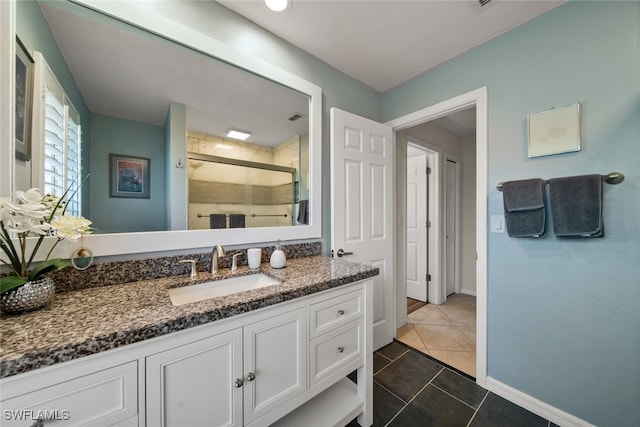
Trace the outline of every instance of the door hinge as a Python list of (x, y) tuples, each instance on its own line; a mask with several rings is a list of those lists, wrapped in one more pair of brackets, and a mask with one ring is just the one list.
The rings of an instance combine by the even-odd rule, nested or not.
[(429, 219), (426, 223), (426, 227), (429, 228), (431, 227), (431, 222)]
[(432, 169), (431, 167), (427, 167), (426, 169), (426, 173), (429, 174), (431, 174), (432, 170)]
[(426, 275), (427, 282), (430, 282), (431, 280), (431, 275), (429, 274)]

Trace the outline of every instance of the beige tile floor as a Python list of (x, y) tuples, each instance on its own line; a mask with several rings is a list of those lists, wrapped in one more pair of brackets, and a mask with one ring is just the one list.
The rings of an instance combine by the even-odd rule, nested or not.
[(447, 297), (447, 302), (441, 305), (429, 304), (408, 315), (408, 323), (397, 330), (397, 339), (402, 342), (474, 377), (476, 376), (475, 368), (476, 352), (476, 298), (465, 294), (454, 294)]

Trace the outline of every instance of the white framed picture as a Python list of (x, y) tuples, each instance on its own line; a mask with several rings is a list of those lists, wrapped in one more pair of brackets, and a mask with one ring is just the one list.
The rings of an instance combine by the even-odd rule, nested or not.
[(570, 152), (580, 151), (580, 103), (575, 103), (570, 105), (554, 108), (550, 110), (534, 114), (528, 116), (528, 157), (532, 158)]

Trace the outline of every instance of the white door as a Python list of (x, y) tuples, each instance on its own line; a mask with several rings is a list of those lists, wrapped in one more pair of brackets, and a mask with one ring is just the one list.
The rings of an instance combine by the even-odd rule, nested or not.
[(394, 199), (393, 194), (393, 133), (391, 127), (332, 107), (331, 112), (331, 171), (332, 249), (336, 255), (350, 261), (358, 262), (380, 268), (380, 274), (374, 277), (374, 304), (373, 345), (375, 350), (391, 342), (395, 334), (394, 267), (393, 208)]
[(445, 168), (446, 180), (445, 222), (446, 253), (445, 257), (446, 295), (450, 295), (456, 292), (457, 258), (457, 229), (458, 207), (458, 195), (457, 191), (458, 185), (458, 163), (450, 159), (447, 159)]
[(407, 260), (406, 267), (406, 281), (407, 297), (427, 303), (427, 280), (428, 268), (427, 223), (428, 219), (427, 186), (427, 157), (424, 151), (409, 145), (407, 149), (407, 176), (406, 237), (407, 241), (406, 256)]

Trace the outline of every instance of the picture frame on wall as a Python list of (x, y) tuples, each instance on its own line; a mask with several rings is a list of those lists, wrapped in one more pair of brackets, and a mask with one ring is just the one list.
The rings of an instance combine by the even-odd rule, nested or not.
[(110, 154), (110, 197), (117, 198), (129, 198), (150, 199), (150, 160), (149, 158)]
[(581, 151), (580, 132), (580, 103), (575, 103), (570, 105), (555, 108), (528, 116), (528, 157), (531, 158), (571, 152)]
[(31, 160), (31, 128), (33, 97), (33, 67), (34, 61), (21, 40), (16, 35), (15, 88), (15, 154), (16, 158), (26, 161)]

